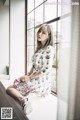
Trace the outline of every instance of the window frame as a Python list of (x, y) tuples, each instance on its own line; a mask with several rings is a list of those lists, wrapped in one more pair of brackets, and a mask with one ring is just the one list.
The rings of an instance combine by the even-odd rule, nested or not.
[[(27, 64), (27, 31), (31, 29), (34, 29), (34, 44), (35, 42), (35, 29), (40, 27), (41, 25), (41, 24), (40, 24), (36, 26), (35, 25), (35, 9), (36, 9), (43, 4), (43, 21), (42, 25), (44, 23), (45, 25), (47, 23), (48, 24), (56, 22), (56, 44), (55, 42), (56, 48), (56, 65), (53, 65), (53, 68), (56, 68), (56, 92), (53, 91), (51, 92), (57, 95), (57, 76), (58, 72), (57, 74), (58, 68), (58, 61), (57, 63), (58, 57), (58, 45), (59, 45), (57, 32), (58, 30), (58, 21), (59, 21), (61, 17), (59, 16), (58, 15), (58, 4), (56, 4), (56, 18), (50, 20), (45, 22), (44, 20), (45, 18), (44, 19), (45, 13), (45, 4), (44, 3), (48, 0), (44, 0), (41, 4), (36, 7), (33, 7), (35, 8), (34, 9), (28, 12), (30, 13), (27, 13), (28, 6), (26, 5), (28, 5), (27, 2), (29, 2), (25, 0), (25, 5), (26, 3), (25, 8), (25, 15), (26, 13), (25, 17), (26, 21), (25, 19), (25, 26), (26, 24), (25, 31), (26, 36), (25, 39), (25, 73), (26, 75), (28, 71), (27, 70), (27, 66), (26, 68)], [(34, 27), (27, 29), (27, 16), (33, 11), (34, 11)], [(35, 49), (35, 43), (34, 45), (34, 51)], [(35, 6), (35, 0), (34, 1), (34, 6)], [(58, 3), (58, 0), (57, 1)]]

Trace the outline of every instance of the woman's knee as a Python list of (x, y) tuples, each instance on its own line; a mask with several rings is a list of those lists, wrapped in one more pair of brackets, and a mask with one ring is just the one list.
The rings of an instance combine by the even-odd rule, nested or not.
[(11, 88), (13, 88), (13, 85), (10, 85), (6, 90), (7, 93), (11, 91)]

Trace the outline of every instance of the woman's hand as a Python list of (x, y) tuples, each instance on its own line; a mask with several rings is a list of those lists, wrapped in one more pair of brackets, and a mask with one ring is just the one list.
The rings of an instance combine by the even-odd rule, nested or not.
[(29, 80), (30, 80), (30, 76), (24, 75), (26, 76), (22, 76), (18, 79), (22, 82)]

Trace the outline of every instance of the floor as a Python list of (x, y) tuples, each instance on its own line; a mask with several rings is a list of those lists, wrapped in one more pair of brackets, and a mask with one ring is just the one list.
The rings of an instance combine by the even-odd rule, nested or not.
[[(56, 120), (57, 118), (56, 119), (57, 115), (57, 97), (51, 94), (52, 95), (49, 95), (45, 97), (36, 97), (33, 95), (31, 95), (31, 104), (33, 109), (32, 112), (27, 115), (27, 116), (29, 119), (30, 120)], [(10, 80), (4, 81), (6, 80), (1, 80), (1, 81), (5, 87), (6, 89), (11, 83), (11, 81)]]

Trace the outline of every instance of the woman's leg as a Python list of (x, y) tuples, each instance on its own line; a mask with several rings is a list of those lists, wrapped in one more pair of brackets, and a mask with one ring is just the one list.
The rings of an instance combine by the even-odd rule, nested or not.
[(24, 100), (24, 96), (21, 95), (19, 91), (14, 88), (13, 85), (11, 85), (7, 88), (6, 92), (10, 95), (15, 98), (21, 102)]
[(29, 103), (27, 98), (21, 95), (19, 91), (14, 88), (13, 85), (11, 85), (7, 88), (6, 92), (10, 95), (15, 98), (21, 103), (23, 103), (21, 105), (23, 110), (24, 110), (25, 115), (30, 113), (32, 110), (30, 103)]

